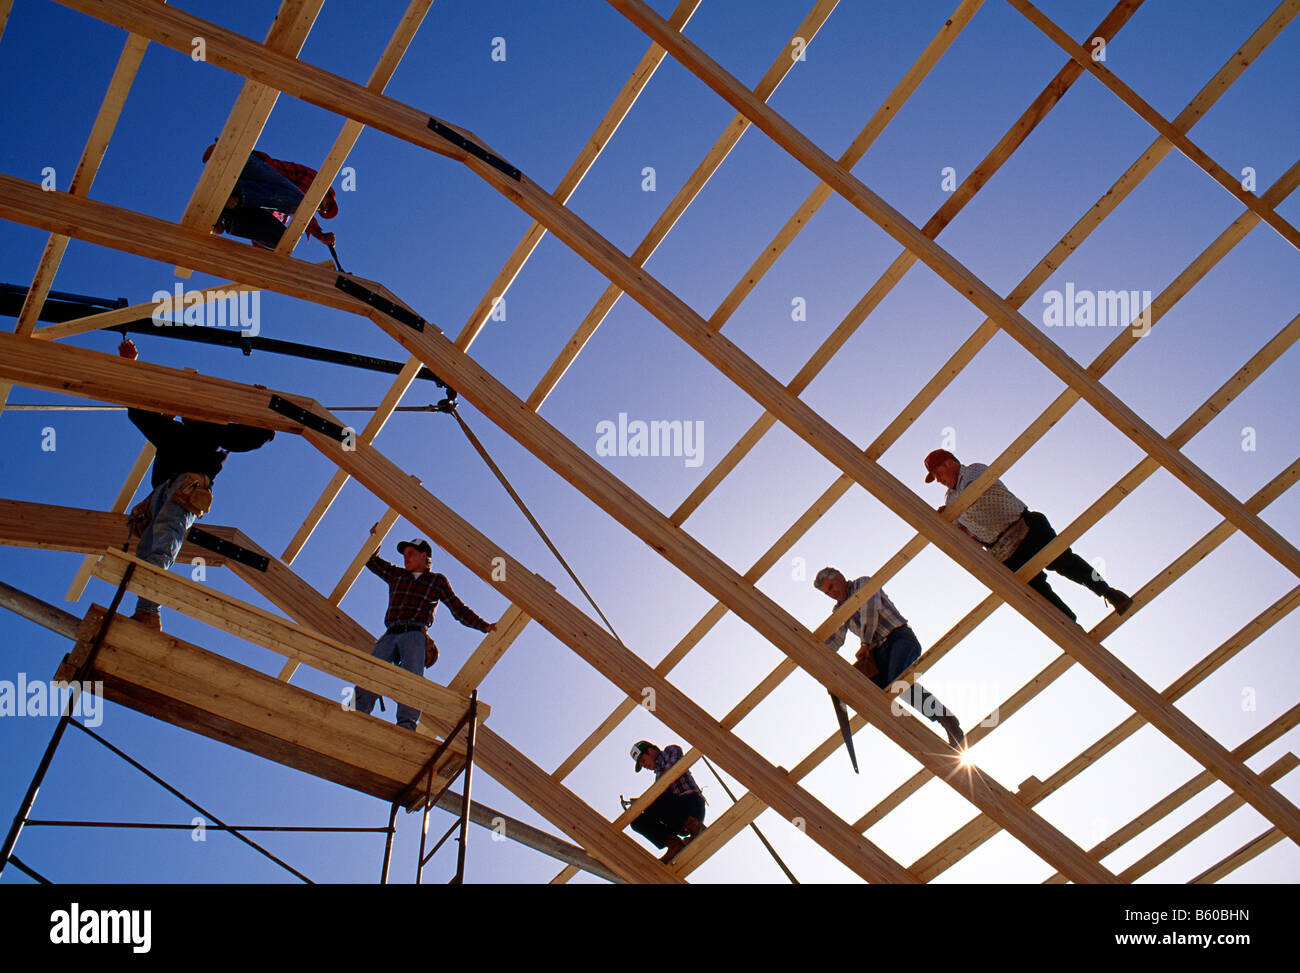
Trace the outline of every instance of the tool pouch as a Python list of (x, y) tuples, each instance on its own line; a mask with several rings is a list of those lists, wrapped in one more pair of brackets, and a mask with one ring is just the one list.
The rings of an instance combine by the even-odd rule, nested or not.
[(211, 478), (206, 475), (194, 473), (185, 473), (181, 484), (172, 495), (172, 500), (184, 509), (201, 517), (209, 511), (212, 503)]
[(426, 632), (425, 637), (425, 668), (427, 669), (433, 666), (439, 658), (439, 651), (433, 639), (431, 639)]
[(153, 493), (151, 492), (133, 508), (128, 515), (128, 523), (131, 537), (139, 538), (152, 520), (152, 505)]
[(988, 551), (999, 561), (1005, 561), (1027, 537), (1029, 532), (1029, 526), (1022, 516), (1010, 525), (993, 544), (988, 547)]

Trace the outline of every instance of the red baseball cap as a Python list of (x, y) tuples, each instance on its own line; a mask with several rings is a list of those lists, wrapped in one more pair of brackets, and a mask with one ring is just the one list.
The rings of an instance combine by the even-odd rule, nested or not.
[(956, 457), (949, 451), (942, 449), (936, 449), (930, 453), (925, 457), (924, 464), (927, 470), (926, 483), (932, 482), (936, 479), (934, 471), (940, 466), (949, 460), (957, 462)]

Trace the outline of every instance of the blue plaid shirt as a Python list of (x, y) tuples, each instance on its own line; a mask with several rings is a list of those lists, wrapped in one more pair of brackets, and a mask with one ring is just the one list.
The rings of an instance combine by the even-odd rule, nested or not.
[[(907, 625), (907, 621), (883, 592), (879, 590), (861, 606), (858, 611), (826, 639), (826, 644), (837, 651), (843, 646), (848, 630), (853, 630), (867, 650), (874, 650), (882, 644), (891, 632), (900, 627)], [(849, 598), (870, 580), (870, 576), (862, 576), (849, 584)], [(845, 602), (838, 602), (837, 608)]]
[[(655, 760), (654, 771), (656, 780), (666, 772), (683, 756), (683, 752), (678, 745), (670, 745), (659, 752)], [(692, 794), (702, 794), (701, 789), (695, 781), (690, 771), (686, 771), (675, 781), (668, 788), (667, 792), (679, 796), (684, 796)]]

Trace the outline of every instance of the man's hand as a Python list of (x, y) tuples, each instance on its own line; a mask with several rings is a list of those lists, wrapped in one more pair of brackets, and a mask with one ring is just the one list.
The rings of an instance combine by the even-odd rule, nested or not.
[(497, 623), (490, 623), (485, 630), (485, 634), (491, 633), (496, 631), (498, 627)]
[(138, 349), (132, 340), (128, 338), (123, 340), (118, 347), (118, 354), (122, 357), (132, 360), (138, 359)]
[(376, 522), (370, 529), (369, 534), (373, 535), (378, 532), (379, 526), (379, 522)]
[(864, 644), (857, 655), (857, 660), (854, 665), (870, 679), (874, 679), (880, 672), (872, 651), (868, 650)]

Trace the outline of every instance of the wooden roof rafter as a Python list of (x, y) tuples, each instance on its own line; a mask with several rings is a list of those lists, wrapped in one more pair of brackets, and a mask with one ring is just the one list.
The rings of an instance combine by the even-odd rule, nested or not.
[[(999, 461), (1007, 466), (1024, 451), (1033, 440), (1057, 420), (1049, 415), (1055, 409), (1062, 415), (1078, 398), (1084, 398), (1122, 431), (1141, 446), (1148, 456), (1138, 468), (1146, 467), (1143, 477), (1164, 464), (1197, 493), (1225, 516), (1225, 523), (1220, 527), (1230, 533), (1238, 529), (1248, 534), (1260, 548), (1267, 551), (1290, 568), (1293, 573), (1298, 573), (1294, 563), (1296, 551), (1289, 550), (1280, 537), (1269, 537), (1267, 526), (1257, 519), (1251, 520), (1263, 507), (1260, 498), (1277, 484), (1285, 480), (1287, 485), (1295, 480), (1296, 466), (1289, 470), (1249, 501), (1241, 502), (1231, 497), (1209, 478), (1197, 479), (1205, 475), (1186, 461), (1178, 451), (1181, 445), (1176, 434), (1167, 441), (1154, 436), (1154, 431), (1140, 427), (1130, 420), (1137, 418), (1126, 411), (1121, 402), (1117, 408), (1113, 402), (1107, 401), (1102, 387), (1097, 383), (1088, 381), (1100, 376), (1127, 348), (1119, 348), (1116, 342), (1085, 373), (1080, 370), (1072, 372), (1069, 366), (1074, 364), (1067, 359), (1063, 362), (1056, 356), (1057, 352), (1051, 342), (1044, 342), (1033, 348), (1035, 341), (1032, 335), (1025, 335), (1021, 342), (1055, 372), (1066, 381), (1067, 389), (1055, 405), (1035, 425), (1042, 428), (1039, 432), (1033, 426), (1014, 443)], [(797, 403), (792, 403), (768, 383), (769, 377), (757, 369), (746, 371), (751, 364), (731, 346), (726, 345), (721, 354), (709, 359), (734, 381), (766, 407), (773, 406), (772, 415), (776, 415), (807, 441), (847, 472), (848, 483), (858, 482), (879, 497), (899, 515), (918, 529), (918, 535), (915, 544), (935, 543), (974, 576), (988, 583), (981, 566), (964, 560), (955, 549), (947, 549), (951, 538), (942, 528), (926, 522), (913, 522), (918, 512), (912, 509), (905, 496), (898, 492), (902, 486), (890, 482), (889, 478), (880, 476), (878, 470), (871, 469), (870, 456), (862, 457), (844, 452), (841, 443), (833, 442), (840, 434), (829, 426), (820, 427), (815, 423), (810, 423), (805, 415), (801, 415)], [(688, 318), (683, 320), (673, 294), (660, 289), (655, 281), (638, 281), (634, 270), (635, 264), (625, 260), (621, 262), (604, 249), (604, 241), (562, 207), (553, 205), (554, 201), (540, 198), (535, 187), (524, 180), (517, 196), (512, 192), (506, 193), (540, 220), (539, 225), (549, 229), (561, 236), (582, 256), (610, 276), (613, 286), (618, 287), (634, 281), (642, 286), (632, 295), (648, 307), (670, 327), (691, 341), (683, 331), (691, 332), (699, 323)], [(1134, 697), (1143, 702), (1144, 706), (1137, 706), (1139, 713), (1153, 718), (1153, 722), (1175, 742), (1186, 749), (1190, 746), (1200, 750), (1202, 754), (1196, 759), (1208, 758), (1207, 766), (1212, 764), (1221, 776), (1226, 773), (1232, 779), (1228, 782), (1240, 791), (1243, 800), (1247, 800), (1270, 817), (1277, 818), (1260, 804), (1271, 805), (1271, 810), (1286, 817), (1287, 810), (1293, 815), (1296, 810), (1285, 803), (1271, 803), (1270, 793), (1276, 794), (1267, 786), (1264, 791), (1256, 790), (1256, 784), (1272, 784), (1276, 770), (1262, 772), (1257, 775), (1249, 771), (1240, 763), (1225, 762), (1223, 758), (1227, 753), (1206, 735), (1195, 732), (1200, 729), (1180, 722), (1175, 713), (1166, 711), (1155, 705), (1148, 695), (1149, 687), (1139, 686), (1134, 690), (1130, 686), (1127, 694), (1103, 678), (1109, 687), (1132, 705)], [(508, 395), (501, 394), (504, 390), (494, 387), (490, 376), (484, 377), (475, 373), (472, 365), (455, 354), (453, 349), (448, 349), (440, 334), (426, 336), (429, 340), (419, 342), (412, 340), (410, 335), (395, 333), (391, 322), (369, 313), (369, 316), (401, 341), (411, 347), (418, 349), (411, 361), (423, 360), (428, 361), (437, 360), (454, 371), (459, 369), (462, 377), (468, 376), (479, 385), (474, 392), (480, 397), (479, 401), (472, 400), (487, 413), (497, 412), (496, 421), (513, 436), (536, 453), (540, 444), (549, 434), (546, 428), (533, 423), (530, 417), (511, 423), (502, 422), (499, 413), (501, 408), (510, 406)], [(740, 585), (723, 594), (718, 594), (720, 609), (725, 612), (728, 608), (735, 611), (772, 641), (798, 661), (817, 679), (830, 687), (837, 681), (836, 673), (814, 664), (815, 660), (803, 658), (803, 653), (783, 638), (769, 625), (775, 618), (761, 600), (745, 597), (744, 586), (754, 580), (747, 575), (744, 579), (734, 578)], [(1088, 646), (1079, 644), (1067, 633), (1061, 632), (1059, 620), (1048, 617), (1016, 597), (1014, 592), (1006, 600), (1067, 651), (1060, 659), (1067, 667), (1073, 663), (1072, 655), (1081, 655), (1080, 660), (1097, 674), (1097, 666), (1115, 676), (1118, 672), (1104, 654), (1098, 655)], [(633, 501), (629, 504), (610, 494), (607, 504), (598, 500), (608, 513), (647, 541), (652, 536), (660, 540), (674, 535), (664, 532), (665, 525), (661, 523), (647, 523), (637, 518), (641, 516), (635, 512), (637, 497), (621, 499)], [(263, 275), (263, 279), (274, 279), (282, 286), (286, 284), (285, 273), (287, 267), (268, 264), (260, 260), (236, 260), (230, 251), (221, 250), (205, 251), (199, 249), (194, 252), (215, 262), (210, 266), (219, 266), (231, 277), (228, 266), (242, 265), (255, 274)], [(1277, 221), (1272, 207), (1289, 193), (1289, 188), (1278, 196), (1276, 202), (1268, 203), (1267, 196), (1253, 203), (1243, 199), (1250, 211), (1241, 218), (1222, 236), (1221, 241), (1240, 231), (1241, 236), (1260, 221)], [(414, 132), (407, 127), (412, 120), (397, 121), (397, 114), (393, 114), (389, 120), (401, 130), (392, 133), (428, 148), (459, 159), (490, 183), (504, 191), (508, 188), (499, 184), (500, 180), (484, 170), (482, 166), (453, 151), (446, 151), (445, 146), (426, 144), (427, 140), (413, 137)], [(578, 458), (570, 455), (564, 460), (576, 464), (560, 472), (589, 497), (605, 488), (596, 472), (578, 462)], [(1032, 815), (1029, 819), (1016, 818), (1016, 835), (1025, 841), (1020, 831), (1028, 826), (1035, 837), (1033, 841), (1026, 841), (1037, 853), (1043, 854), (1041, 842), (1046, 838), (1054, 856), (1065, 855), (1071, 859), (1073, 868), (1079, 868), (1082, 863), (1072, 855), (1073, 849), (1059, 845), (1047, 834), (1037, 829)], [(1257, 853), (1267, 847), (1274, 841), (1273, 832), (1269, 832), (1252, 842), (1199, 877), (1223, 874), (1224, 869), (1241, 864), (1250, 854)], [(673, 564), (693, 577), (707, 589), (708, 585), (690, 570), (691, 559), (704, 556), (703, 564), (708, 564), (708, 552), (693, 551), (689, 539), (683, 537), (686, 546), (677, 545), (666, 555)], [(1013, 333), (1017, 325), (1014, 308), (1009, 299), (1006, 304), (998, 306), (999, 299), (993, 294), (994, 309), (989, 311), (990, 316), (986, 326), (993, 325), (990, 335), (1000, 329)], [(290, 290), (285, 292), (336, 306), (344, 306), (333, 301), (316, 286), (316, 282), (310, 279), (298, 286), (296, 291)], [(1218, 257), (1211, 259), (1203, 256), (1199, 269), (1194, 266), (1188, 268), (1175, 284), (1183, 287), (1183, 292), (1212, 266)], [(608, 667), (596, 666), (618, 685), (619, 680), (614, 673), (618, 666), (627, 663), (626, 659), (617, 655), (608, 655), (607, 649), (600, 649), (600, 657)], [(409, 477), (407, 482), (395, 481), (391, 488), (404, 499), (403, 506), (408, 508), (412, 498), (418, 497), (423, 493), (416, 483), (409, 482)], [(687, 868), (694, 867), (705, 857), (706, 843), (702, 840), (690, 854), (683, 856), (678, 872), (685, 875)], [(138, 234), (131, 239), (134, 228), (128, 227), (126, 233), (109, 245), (137, 252), (144, 252)], [(725, 827), (720, 827), (714, 839), (726, 840), (744, 826), (743, 814), (731, 815)], [(916, 240), (916, 245), (911, 252), (918, 255), (913, 259), (925, 259), (937, 261), (942, 265), (946, 254), (936, 248), (930, 250)], [(1033, 801), (1046, 785), (1032, 777), (1020, 790), (1020, 799)], [(443, 511), (439, 513), (446, 518), (443, 529), (455, 532), (472, 531), (466, 524), (457, 521), (451, 511)], [(1083, 515), (1076, 524), (1091, 519), (1093, 523), (1108, 509), (1103, 498)], [(747, 814), (757, 814), (762, 806), (762, 801), (752, 793), (741, 799)], [(678, 719), (683, 717), (694, 728), (698, 714), (690, 710), (690, 700), (674, 700), (687, 708), (678, 713)], [(514, 613), (512, 627), (521, 627), (528, 619), (520, 605), (513, 605), (510, 611)], [(993, 572), (990, 586), (994, 591), (991, 601), (996, 605), (1002, 592), (1000, 585), (1006, 583)], [(110, 0), (108, 5), (116, 8), (139, 7), (145, 0)], [(893, 570), (898, 570), (913, 553), (910, 545), (905, 551), (890, 562)], [(840, 829), (841, 823), (829, 822), (839, 837), (835, 840), (848, 842), (840, 847), (847, 849), (855, 844)], [(490, 646), (486, 642), (475, 655), (481, 659), (487, 659), (501, 646)], [(1275, 18), (1285, 8), (1289, 8), (1288, 20), (1300, 5), (1296, 0), (1288, 0), (1274, 13)], [(897, 236), (906, 236), (908, 228), (899, 222), (885, 229)], [(980, 293), (978, 279), (972, 285), (975, 292), (972, 298), (978, 304), (989, 299), (988, 294)], [(1290, 833), (1295, 840), (1294, 822), (1288, 819), (1283, 825), (1284, 831), (1275, 830), (1277, 834)], [(293, 83), (310, 83), (310, 78), (304, 79), (304, 75), (290, 69)], [(375, 469), (366, 469), (372, 490), (377, 485)], [(958, 278), (965, 269), (953, 261), (953, 266), (947, 268)], [(331, 448), (328, 443), (316, 442), (319, 437), (312, 434), (307, 437), (324, 450)], [(715, 738), (713, 746), (722, 745), (724, 749), (733, 745), (724, 738)], [(642, 5), (634, 3), (625, 3), (620, 0), (610, 0), (617, 7)], [(548, 601), (547, 605), (554, 609), (568, 610), (573, 606), (557, 605)], [(395, 385), (393, 396), (394, 406), (405, 389), (397, 390)], [(21, 212), (31, 200), (20, 200), (15, 208)], [(366, 110), (380, 111), (384, 106), (371, 102)], [(856, 202), (874, 205), (870, 198), (862, 195)], [(1279, 342), (1290, 327), (1273, 339), (1271, 345)], [(910, 751), (918, 739), (914, 738), (904, 745)], [(341, 581), (335, 592), (346, 591), (345, 583)], [(390, 511), (394, 522), (399, 511), (393, 506)], [(981, 801), (975, 801), (979, 806), (989, 799), (989, 794), (985, 793)], [(1258, 354), (1252, 361), (1259, 366), (1263, 360)], [(550, 625), (557, 625), (557, 616), (550, 615)], [(822, 626), (831, 625), (838, 619), (832, 617)], [(341, 110), (329, 103), (322, 106), (337, 111)], [(1294, 170), (1278, 182), (1281, 184), (1294, 174)], [(861, 701), (856, 695), (849, 700), (856, 704)], [(747, 771), (752, 773), (756, 767), (752, 765), (746, 765)], [(55, 203), (50, 209), (56, 212), (61, 204)], [(98, 233), (108, 236), (104, 231), (92, 230), (92, 236)], [(191, 374), (185, 381), (189, 382), (199, 377)], [(6, 181), (6, 189), (18, 181)], [(1201, 408), (1203, 412), (1211, 407), (1211, 402)], [(363, 124), (350, 118), (348, 124)], [(1162, 304), (1159, 309), (1161, 314), (1168, 308)], [(51, 219), (47, 214), (42, 213), (40, 219)], [(351, 109), (340, 112), (350, 116)], [(1139, 470), (1135, 470), (1129, 477), (1137, 476)], [(63, 211), (67, 213), (75, 211), (74, 207)], [(742, 754), (742, 763), (750, 758)], [(836, 186), (839, 191), (844, 192), (844, 186)], [(1204, 420), (1208, 421), (1210, 413), (1204, 414)], [(1235, 750), (1229, 757), (1238, 758)], [(304, 70), (306, 75), (310, 75), (312, 70), (318, 69)], [(1098, 404), (1095, 399), (1101, 400), (1105, 408)], [(534, 597), (542, 597), (537, 593), (529, 593)], [(745, 107), (738, 110), (745, 116)], [(693, 735), (687, 733), (687, 738), (696, 739)], [(893, 222), (886, 212), (887, 222)], [(858, 843), (857, 847), (860, 851), (864, 846)], [(284, 83), (282, 78), (273, 84)], [(849, 190), (856, 191), (855, 187), (849, 185)], [(765, 787), (773, 786), (773, 782), (768, 782)], [(590, 650), (594, 650), (596, 646), (586, 646)], [(1232, 247), (1230, 242), (1223, 252)], [(846, 609), (837, 614), (848, 614)], [(1158, 576), (1155, 581), (1159, 582), (1163, 576)], [(349, 571), (357, 569), (355, 563)], [(310, 66), (299, 66), (304, 69), (310, 69)], [(1175, 290), (1175, 285), (1171, 285), (1170, 291)], [(716, 825), (722, 825), (724, 821), (720, 820)], [(1264, 363), (1259, 371), (1268, 366)], [(542, 437), (534, 442), (533, 437)], [(1011, 321), (1005, 316), (1009, 312)], [(806, 165), (809, 160), (801, 159)], [(53, 216), (56, 221), (62, 217)], [(1172, 126), (1177, 127), (1177, 119)], [(353, 306), (347, 310), (357, 310)], [(460, 388), (460, 378), (456, 384)], [(955, 644), (955, 639), (947, 648)], [(76, 7), (77, 3), (67, 4)], [(858, 716), (859, 725), (863, 722)], [(733, 751), (729, 756), (736, 757)], [(699, 752), (693, 750), (692, 755)]]

